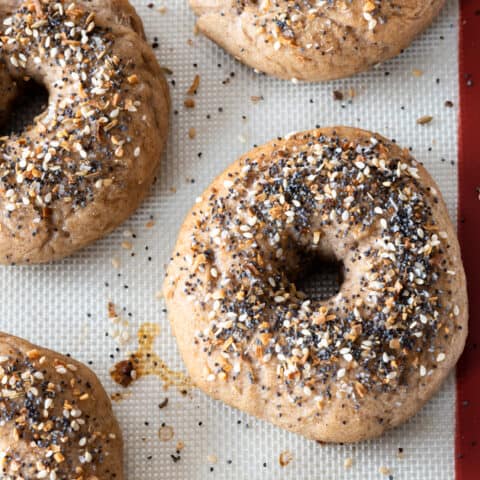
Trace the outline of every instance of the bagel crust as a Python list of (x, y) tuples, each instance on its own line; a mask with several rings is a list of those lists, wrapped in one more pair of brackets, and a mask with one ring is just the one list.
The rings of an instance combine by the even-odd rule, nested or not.
[(5, 480), (32, 479), (48, 479), (123, 480), (123, 445), (121, 432), (113, 414), (110, 400), (95, 374), (83, 364), (63, 355), (31, 344), (27, 341), (0, 332), (0, 375), (2, 379), (0, 394), (0, 477)]
[(49, 93), (48, 108), (22, 132), (0, 138), (0, 262), (9, 264), (46, 262), (66, 256), (105, 235), (131, 215), (146, 195), (154, 179), (167, 134), (169, 105), (168, 88), (154, 54), (145, 39), (141, 21), (127, 0), (3, 0), (0, 10), (0, 79), (7, 77), (12, 85), (27, 77), (45, 86)]
[[(438, 389), (462, 353), (467, 333), (468, 311), (465, 278), (457, 238), (439, 189), (422, 165), (394, 143), (378, 135), (353, 128), (337, 127), (308, 131), (277, 140), (253, 150), (241, 157), (210, 185), (188, 215), (180, 231), (164, 284), (169, 318), (182, 355), (194, 383), (212, 397), (306, 437), (324, 442), (352, 442), (372, 438), (403, 422), (416, 413)], [(338, 294), (328, 299), (310, 298), (296, 287), (295, 281), (306, 276), (318, 258), (344, 263), (344, 278)]]
[(319, 0), (259, 0), (190, 0), (190, 5), (198, 18), (197, 29), (214, 41), (242, 62), (257, 70), (283, 79), (313, 81), (331, 80), (351, 76), (397, 55), (410, 44), (417, 35), (429, 26), (444, 4), (445, 0)]

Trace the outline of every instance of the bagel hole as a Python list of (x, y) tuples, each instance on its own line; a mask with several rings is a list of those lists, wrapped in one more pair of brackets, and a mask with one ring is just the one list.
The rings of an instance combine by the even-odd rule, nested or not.
[(35, 122), (35, 118), (41, 114), (47, 109), (49, 98), (49, 94), (45, 86), (33, 80), (29, 80), (20, 87), (20, 92), (14, 101), (6, 121), (3, 125), (0, 125), (0, 136), (16, 134), (20, 134), (29, 126)]
[(305, 259), (302, 263), (302, 267), (295, 280), (295, 284), (297, 289), (305, 294), (310, 300), (319, 300), (324, 301), (336, 295), (340, 290), (344, 280), (344, 265), (342, 261), (332, 257), (327, 257), (315, 255)]

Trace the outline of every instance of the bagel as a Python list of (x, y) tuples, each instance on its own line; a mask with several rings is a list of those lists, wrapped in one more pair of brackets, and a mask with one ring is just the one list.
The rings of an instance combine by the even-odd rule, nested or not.
[(142, 23), (127, 0), (67, 0), (3, 0), (0, 12), (0, 76), (12, 82), (31, 79), (46, 87), (49, 93), (48, 109), (21, 132), (0, 138), (0, 263), (41, 263), (64, 257), (105, 235), (132, 214), (147, 193), (153, 181), (167, 135), (169, 102), (167, 85), (154, 55), (144, 38)]
[(375, 0), (275, 0), (238, 0), (190, 0), (191, 7), (198, 17), (197, 29), (222, 47), (240, 61), (257, 70), (283, 79), (313, 81), (331, 80), (353, 75), (397, 55), (410, 44), (417, 35), (429, 26), (444, 4), (446, 0), (400, 0), (395, 2)]
[[(242, 156), (210, 185), (198, 200), (182, 225), (167, 272), (163, 289), (171, 325), (192, 381), (210, 396), (291, 431), (323, 442), (353, 442), (375, 437), (409, 419), (436, 392), (458, 359), (466, 342), (468, 310), (465, 278), (457, 238), (439, 189), (425, 169), (404, 150), (379, 135), (353, 128), (338, 127), (313, 130), (277, 139)], [(297, 286), (319, 261), (343, 263), (343, 281), (337, 294), (326, 300), (307, 295)]]
[(123, 446), (121, 432), (113, 414), (110, 400), (95, 374), (83, 364), (63, 355), (31, 344), (27, 341), (0, 332), (0, 375), (2, 382), (0, 393), (0, 477), (5, 480), (32, 479), (48, 479), (123, 480)]

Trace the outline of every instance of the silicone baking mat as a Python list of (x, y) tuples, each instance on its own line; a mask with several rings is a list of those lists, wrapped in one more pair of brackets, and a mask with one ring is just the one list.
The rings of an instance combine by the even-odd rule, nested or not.
[[(149, 40), (168, 74), (173, 106), (171, 132), (159, 177), (148, 199), (128, 222), (104, 240), (61, 262), (45, 266), (22, 268), (2, 268), (0, 278), (0, 329), (72, 355), (91, 365), (115, 400), (113, 405), (125, 435), (127, 479), (238, 479), (357, 480), (372, 479), (438, 480), (454, 478), (455, 402), (455, 383), (453, 374), (423, 410), (408, 423), (377, 440), (352, 446), (322, 445), (278, 429), (210, 399), (192, 388), (183, 393), (173, 386), (167, 390), (160, 378), (153, 376), (142, 378), (126, 389), (115, 384), (108, 374), (112, 366), (137, 348), (137, 332), (147, 321), (161, 327), (152, 349), (175, 372), (184, 369), (166, 318), (163, 302), (158, 296), (164, 271), (182, 221), (192, 203), (214, 177), (243, 152), (278, 135), (324, 125), (346, 124), (376, 131), (411, 149), (415, 157), (426, 165), (441, 187), (454, 222), (457, 208), (458, 1), (450, 0), (433, 26), (416, 40), (402, 55), (354, 78), (321, 84), (295, 84), (262, 76), (236, 62), (210, 41), (194, 34), (194, 18), (184, 0), (141, 1), (133, 2), (144, 21)], [(197, 74), (200, 80), (193, 109), (184, 105), (188, 90)], [(286, 466), (280, 466), (279, 457), (290, 460)], [(417, 123), (417, 119), (431, 117), (430, 122)]]

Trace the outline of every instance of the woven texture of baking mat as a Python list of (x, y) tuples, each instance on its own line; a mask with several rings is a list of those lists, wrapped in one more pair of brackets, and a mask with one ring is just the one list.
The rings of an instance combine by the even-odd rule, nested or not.
[[(440, 391), (417, 416), (403, 426), (377, 440), (350, 446), (323, 446), (288, 433), (218, 403), (195, 390), (184, 396), (172, 388), (166, 391), (158, 377), (143, 378), (126, 391), (112, 382), (108, 373), (112, 365), (136, 347), (136, 332), (141, 324), (154, 321), (162, 327), (154, 349), (173, 370), (183, 369), (161, 302), (155, 298), (181, 222), (192, 203), (217, 174), (251, 146), (294, 131), (329, 125), (342, 124), (374, 130), (411, 149), (418, 160), (424, 162), (439, 184), (455, 222), (457, 190), (457, 43), (458, 1), (451, 0), (433, 26), (400, 56), (369, 72), (346, 80), (314, 85), (298, 85), (261, 76), (233, 60), (213, 43), (193, 34), (194, 19), (185, 0), (134, 1), (144, 21), (150, 43), (158, 44), (156, 51), (161, 64), (173, 72), (169, 76), (173, 105), (171, 132), (159, 179), (147, 201), (125, 225), (103, 240), (72, 257), (50, 266), (0, 269), (0, 329), (69, 354), (91, 365), (111, 394), (123, 392), (123, 400), (113, 403), (125, 436), (127, 478), (140, 480), (169, 479), (236, 479), (357, 480), (389, 478), (411, 480), (448, 480), (454, 477), (454, 379), (452, 375)], [(115, 338), (119, 328), (107, 315), (107, 302), (114, 302), (127, 344), (120, 346)], [(194, 109), (186, 109), (183, 104), (188, 89), (197, 73), (201, 79)], [(162, 424), (173, 427), (174, 437), (170, 440), (161, 442), (157, 434)], [(289, 451), (294, 459), (283, 469), (279, 464), (279, 454)], [(415, 121), (426, 114), (434, 117), (428, 125), (418, 125)], [(343, 92), (344, 100), (334, 100), (333, 91)], [(188, 138), (191, 127), (196, 129), (196, 139)], [(177, 454), (177, 442), (183, 441), (185, 447)], [(122, 242), (131, 242), (133, 249), (122, 248)], [(344, 467), (345, 459), (353, 459), (351, 468)], [(160, 410), (159, 405), (168, 397), (168, 405)], [(453, 108), (445, 106), (447, 99), (455, 104)]]

